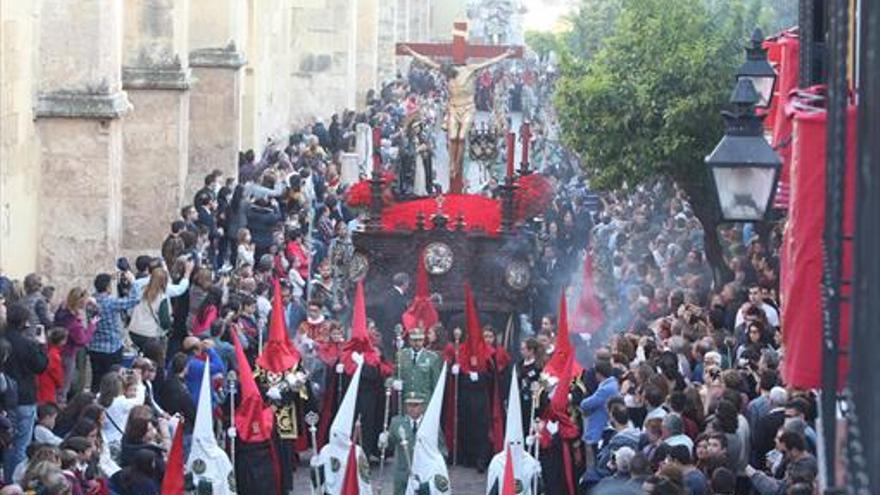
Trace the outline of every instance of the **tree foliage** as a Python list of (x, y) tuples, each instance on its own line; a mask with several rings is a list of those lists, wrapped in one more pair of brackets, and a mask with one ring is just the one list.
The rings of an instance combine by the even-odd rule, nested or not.
[(746, 30), (742, 26), (743, 13), (731, 8), (713, 13), (702, 0), (626, 0), (613, 33), (604, 40), (604, 45), (591, 61), (570, 60), (564, 64), (555, 99), (565, 142), (582, 155), (593, 184), (600, 188), (618, 188), (625, 182), (633, 184), (661, 176), (686, 182), (705, 177), (703, 158), (716, 144), (723, 131), (720, 114), (733, 87), (735, 70), (743, 55), (741, 48)]
[[(726, 105), (735, 82), (734, 75), (744, 56), (743, 47), (748, 33), (757, 23), (761, 14), (761, 3), (753, 0), (747, 4), (732, 0), (622, 0), (619, 13), (610, 34), (602, 40), (598, 52), (588, 60), (565, 57), (555, 97), (564, 142), (581, 155), (592, 186), (599, 189), (615, 189), (625, 184), (633, 185), (660, 178), (672, 179), (684, 188), (706, 231), (708, 245), (714, 242), (718, 211), (703, 160), (724, 133), (720, 112)], [(712, 252), (717, 246), (707, 246), (707, 255), (717, 258)]]
[(557, 35), (551, 32), (539, 31), (525, 31), (525, 43), (541, 57), (545, 57), (552, 51), (559, 52), (561, 47), (560, 42)]
[(566, 20), (570, 26), (569, 30), (560, 36), (562, 44), (568, 55), (581, 61), (591, 60), (602, 48), (605, 40), (611, 36), (614, 32), (618, 18), (622, 10), (623, 0), (581, 0), (577, 8)]

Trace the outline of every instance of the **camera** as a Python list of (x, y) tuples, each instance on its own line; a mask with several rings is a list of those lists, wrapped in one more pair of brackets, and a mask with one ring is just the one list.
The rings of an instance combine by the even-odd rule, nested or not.
[(126, 272), (131, 271), (131, 267), (129, 262), (127, 258), (125, 257), (119, 257), (116, 262), (116, 267), (119, 271)]

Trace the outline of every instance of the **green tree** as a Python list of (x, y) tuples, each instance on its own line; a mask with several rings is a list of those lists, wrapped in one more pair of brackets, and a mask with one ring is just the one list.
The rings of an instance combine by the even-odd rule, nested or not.
[(558, 52), (560, 49), (559, 41), (556, 35), (552, 32), (536, 31), (526, 31), (524, 36), (526, 45), (528, 46), (537, 53), (539, 57), (545, 57), (552, 51)]
[(760, 9), (746, 8), (742, 3), (726, 0), (624, 0), (612, 34), (603, 40), (601, 48), (589, 62), (565, 60), (555, 96), (564, 142), (581, 155), (592, 186), (601, 189), (616, 189), (625, 183), (632, 185), (659, 178), (668, 178), (679, 184), (688, 195), (695, 214), (704, 227), (706, 255), (715, 273), (716, 283), (728, 276), (717, 232), (719, 214), (704, 160), (723, 134), (723, 123), (720, 114), (733, 88), (735, 71), (743, 56), (742, 48), (749, 26), (753, 26)]
[(605, 40), (614, 33), (617, 20), (622, 10), (623, 0), (581, 0), (577, 8), (566, 20), (571, 28), (566, 33), (562, 34), (561, 39), (568, 55), (581, 61), (591, 60), (601, 49)]

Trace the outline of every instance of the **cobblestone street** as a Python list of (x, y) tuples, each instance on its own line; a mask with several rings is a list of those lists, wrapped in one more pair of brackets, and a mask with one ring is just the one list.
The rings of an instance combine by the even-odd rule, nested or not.
[[(459, 467), (455, 468), (450, 468), (450, 475), (452, 487), (452, 492), (456, 495), (481, 495), (485, 493), (486, 474), (477, 474), (475, 469)], [(374, 495), (393, 495), (393, 459), (389, 459), (390, 463), (386, 465), (380, 492), (378, 483), (374, 483)], [(299, 466), (295, 475), (294, 495), (306, 495), (310, 494), (307, 475), (307, 462)], [(372, 475), (378, 476), (379, 467), (375, 464), (372, 468)]]

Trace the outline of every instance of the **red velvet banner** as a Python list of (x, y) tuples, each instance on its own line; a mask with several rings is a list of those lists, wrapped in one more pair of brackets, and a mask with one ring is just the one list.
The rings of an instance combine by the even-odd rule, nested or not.
[[(824, 88), (814, 88), (793, 97), (789, 104), (789, 113), (793, 118), (793, 134), (791, 168), (791, 205), (783, 241), (781, 276), (783, 341), (785, 346), (784, 376), (787, 384), (796, 388), (818, 388), (821, 383), (823, 336), (823, 317), (822, 310), (823, 236), (825, 224), (826, 150), (827, 114), (824, 109), (808, 109), (799, 105), (824, 92)], [(852, 236), (854, 229), (855, 174), (856, 126), (855, 106), (850, 106), (848, 114), (847, 166), (844, 196), (844, 236)], [(841, 304), (840, 324), (841, 330), (839, 346), (845, 353), (849, 343), (850, 306), (845, 299)], [(852, 276), (852, 250), (849, 242), (843, 242), (842, 278), (849, 281)], [(849, 361), (842, 355), (840, 362), (840, 383), (844, 384)], [(842, 284), (841, 295), (848, 298), (851, 292), (849, 284)]]
[(792, 116), (786, 112), (786, 105), (793, 91), (797, 89), (799, 68), (799, 41), (797, 33), (793, 31), (786, 31), (765, 41), (764, 46), (768, 51), (768, 58), (778, 74), (774, 92), (774, 96), (764, 122), (766, 128), (770, 131), (772, 136), (771, 143), (776, 150), (783, 162), (774, 203), (774, 207), (784, 209), (788, 207), (790, 196), (790, 177), (792, 144)]

